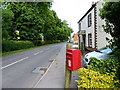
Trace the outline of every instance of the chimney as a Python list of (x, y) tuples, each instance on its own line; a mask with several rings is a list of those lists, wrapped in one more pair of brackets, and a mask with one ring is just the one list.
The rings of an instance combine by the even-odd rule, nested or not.
[(96, 2), (92, 1), (92, 5), (96, 4), (94, 3)]

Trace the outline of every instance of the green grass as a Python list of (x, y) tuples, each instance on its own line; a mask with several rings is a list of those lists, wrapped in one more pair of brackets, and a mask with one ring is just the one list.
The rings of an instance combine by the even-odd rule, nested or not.
[(35, 49), (41, 47), (47, 46), (51, 44), (46, 44), (48, 45), (36, 46), (31, 48), (18, 50), (7, 52), (2, 53), (2, 55), (0, 53), (0, 56), (3, 56), (12, 55), (13, 54), (22, 52)]

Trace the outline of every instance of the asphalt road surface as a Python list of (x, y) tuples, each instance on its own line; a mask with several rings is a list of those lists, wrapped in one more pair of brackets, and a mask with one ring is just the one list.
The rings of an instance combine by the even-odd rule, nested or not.
[(67, 44), (65, 43), (60, 43), (58, 44), (53, 44), (48, 46), (42, 47), (27, 51), (19, 53), (14, 54), (9, 56), (6, 56), (2, 58), (2, 88), (32, 88), (42, 76), (47, 68), (49, 67), (59, 53), (61, 49), (61, 47), (65, 46)]

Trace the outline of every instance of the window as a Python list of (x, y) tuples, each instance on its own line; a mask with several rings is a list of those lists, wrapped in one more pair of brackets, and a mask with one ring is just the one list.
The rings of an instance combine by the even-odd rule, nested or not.
[(88, 26), (89, 28), (92, 24), (92, 18), (91, 20), (92, 17), (91, 12), (88, 16)]
[(92, 47), (92, 34), (88, 34), (88, 47)]
[(79, 32), (81, 29), (81, 23), (79, 23)]

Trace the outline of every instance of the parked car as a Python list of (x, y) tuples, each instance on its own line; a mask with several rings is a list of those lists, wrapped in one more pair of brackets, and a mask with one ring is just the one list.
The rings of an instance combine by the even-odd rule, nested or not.
[(70, 43), (74, 43), (72, 42), (75, 40), (71, 39), (66, 42)]
[(78, 49), (79, 48), (78, 45), (73, 45), (72, 48), (74, 49)]
[(102, 60), (109, 58), (110, 58), (110, 55), (112, 55), (112, 50), (110, 48), (106, 48), (106, 49), (99, 50), (87, 53), (83, 58), (83, 65), (85, 68), (87, 64), (88, 66), (90, 64), (89, 61), (90, 63), (90, 58), (93, 57), (97, 58), (99, 60), (103, 59)]

